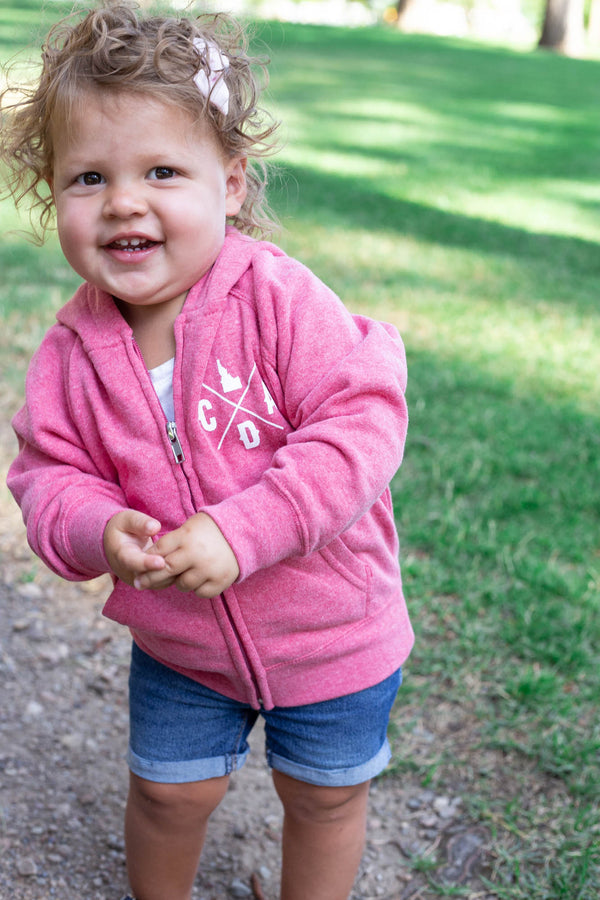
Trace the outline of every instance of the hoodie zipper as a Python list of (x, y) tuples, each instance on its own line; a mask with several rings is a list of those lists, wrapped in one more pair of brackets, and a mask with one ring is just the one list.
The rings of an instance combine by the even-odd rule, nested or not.
[(166, 421), (166, 429), (167, 435), (173, 454), (176, 464), (180, 466), (186, 482), (193, 510), (196, 511), (196, 506), (188, 477), (183, 466), (183, 464), (186, 458), (178, 436), (177, 427), (175, 421)]
[(176, 463), (180, 466), (185, 460), (185, 455), (184, 453), (178, 437), (177, 428), (175, 421), (167, 421), (166, 427), (167, 434)]
[[(168, 421), (163, 410), (163, 414), (167, 436), (176, 464), (182, 467), (182, 473), (185, 479), (191, 504), (192, 510), (196, 512), (196, 506), (191, 486), (183, 465), (186, 458), (180, 442), (175, 421)], [(141, 352), (136, 340), (132, 336), (132, 343), (137, 356), (141, 361), (147, 374), (147, 377), (151, 380)], [(154, 392), (158, 400), (155, 390)]]
[[(263, 708), (263, 700), (260, 695), (259, 684), (244, 643), (240, 634), (226, 598), (224, 594), (220, 594), (220, 598), (231, 628), (234, 634), (244, 659), (247, 671), (249, 672), (251, 680), (260, 708)], [(166, 423), (167, 435), (170, 443), (176, 463), (180, 466), (185, 460), (185, 456), (178, 437), (176, 424), (173, 420)]]
[(250, 679), (258, 704), (261, 709), (264, 707), (264, 702), (262, 697), (258, 678), (248, 654), (245, 644), (241, 636), (235, 620), (226, 597), (222, 592), (220, 599), (227, 617), (231, 629), (234, 635), (243, 658), (246, 668), (247, 673), (249, 673)]
[(180, 467), (186, 483), (192, 510), (195, 513), (197, 509), (189, 479), (183, 465), (186, 458), (178, 436), (177, 427), (175, 421), (166, 421), (165, 427), (170, 446), (173, 454), (176, 465)]
[[(231, 627), (243, 656), (260, 708), (263, 708), (263, 699), (260, 695), (258, 680), (244, 644), (224, 594), (220, 594), (220, 598)], [(176, 422), (168, 420), (165, 415), (165, 425), (167, 436), (176, 464), (180, 466), (186, 482), (193, 510), (196, 510), (191, 486), (183, 465), (186, 458), (178, 434)], [(143, 362), (143, 357), (134, 337), (133, 344), (139, 357)]]

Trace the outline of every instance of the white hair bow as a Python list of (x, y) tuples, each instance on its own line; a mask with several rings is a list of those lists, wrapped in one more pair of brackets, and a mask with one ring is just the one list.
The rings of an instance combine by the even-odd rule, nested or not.
[(229, 67), (229, 59), (219, 49), (215, 44), (208, 42), (198, 36), (193, 42), (196, 49), (206, 61), (208, 69), (208, 73), (201, 67), (196, 74), (193, 79), (200, 92), (204, 96), (226, 116), (229, 108), (229, 90), (223, 76)]

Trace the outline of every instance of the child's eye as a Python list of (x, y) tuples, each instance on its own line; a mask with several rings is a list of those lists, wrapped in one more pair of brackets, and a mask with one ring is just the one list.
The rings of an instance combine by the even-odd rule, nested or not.
[(98, 185), (104, 183), (104, 178), (99, 172), (84, 172), (75, 179), (77, 183), (88, 186), (93, 186)]
[(151, 180), (162, 180), (171, 178), (175, 176), (175, 171), (171, 168), (164, 166), (157, 166), (150, 170), (148, 177)]

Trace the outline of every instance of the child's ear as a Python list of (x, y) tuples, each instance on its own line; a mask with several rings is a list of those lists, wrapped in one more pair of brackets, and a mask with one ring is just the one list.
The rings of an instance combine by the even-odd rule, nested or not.
[(226, 166), (226, 216), (234, 216), (238, 214), (247, 196), (247, 185), (246, 178), (247, 158), (246, 156), (232, 158)]

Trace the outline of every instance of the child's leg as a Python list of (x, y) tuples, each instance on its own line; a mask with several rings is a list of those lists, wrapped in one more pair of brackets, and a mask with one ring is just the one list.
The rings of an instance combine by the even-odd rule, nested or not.
[(130, 884), (136, 900), (189, 900), (197, 870), (209, 817), (226, 793), (229, 777), (225, 776), (197, 782), (178, 784), (163, 784), (150, 782), (131, 773), (125, 823), (127, 865)]
[(281, 889), (281, 900), (347, 900), (356, 876), (364, 847), (369, 782), (349, 787), (322, 787), (301, 782), (273, 769), (274, 784), (284, 807), (282, 884)]
[(230, 772), (241, 767), (249, 749), (246, 739), (258, 714), (247, 705), (237, 703), (166, 667), (133, 645), (130, 675), (130, 788), (126, 813), (126, 845), (128, 869), (132, 891), (137, 900), (189, 900), (210, 815), (226, 792)]
[(264, 711), (268, 761), (273, 771), (274, 784), (284, 807), (282, 890), (281, 900), (347, 900), (356, 876), (364, 846), (368, 796), (370, 780), (384, 770), (391, 755), (386, 735), (390, 713), (400, 682), (399, 670), (378, 684), (358, 692), (304, 706), (282, 707)]

